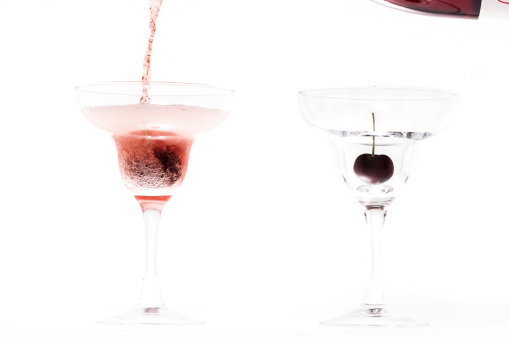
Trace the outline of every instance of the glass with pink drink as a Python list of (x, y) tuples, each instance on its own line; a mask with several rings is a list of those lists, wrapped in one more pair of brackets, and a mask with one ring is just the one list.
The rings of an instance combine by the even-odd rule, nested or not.
[(140, 100), (142, 89), (147, 86), (147, 82), (107, 82), (77, 87), (78, 96), (83, 114), (96, 126), (111, 133), (116, 144), (121, 176), (126, 187), (134, 196), (140, 205), (144, 215), (146, 243), (146, 271), (143, 283), (141, 296), (137, 307), (117, 316), (99, 321), (100, 323), (123, 324), (199, 324), (200, 322), (182, 316), (166, 308), (162, 299), (156, 276), (157, 232), (162, 209), (182, 182), (186, 173), (190, 151), (195, 136), (215, 128), (227, 117), (233, 93), (231, 90), (204, 85), (161, 82), (150, 82), (150, 100)]

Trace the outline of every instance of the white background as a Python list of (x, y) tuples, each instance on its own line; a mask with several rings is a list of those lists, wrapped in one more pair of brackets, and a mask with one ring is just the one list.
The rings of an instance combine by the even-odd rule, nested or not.
[[(180, 336), (355, 336), (502, 335), (509, 333), (508, 216), (509, 187), (508, 146), (509, 35), (498, 27), (471, 20), (451, 20), (401, 13), (365, 0), (215, 0), (164, 0), (154, 46), (153, 80), (214, 84), (235, 89), (235, 100), (229, 119), (219, 128), (196, 139), (184, 185), (167, 206), (162, 219), (159, 272), (164, 296), (171, 309), (208, 322), (203, 328), (121, 328), (98, 326), (93, 321), (134, 306), (139, 293), (143, 267), (143, 230), (141, 213), (134, 198), (124, 189), (118, 173), (115, 147), (108, 134), (96, 129), (80, 114), (74, 89), (76, 84), (109, 80), (139, 80), (148, 36), (149, 0), (35, 0), (0, 1), (0, 142), (1, 146), (0, 261), (0, 335), (108, 336), (167, 335)], [(302, 89), (367, 84), (389, 84), (434, 87), (454, 91), (460, 94), (455, 114), (443, 133), (421, 144), (406, 191), (389, 209), (384, 236), (383, 269), (387, 301), (398, 311), (431, 323), (429, 328), (410, 330), (360, 330), (322, 327), (316, 323), (355, 309), (362, 297), (368, 277), (366, 230), (361, 208), (340, 177), (334, 147), (302, 121), (297, 104), (297, 92)]]

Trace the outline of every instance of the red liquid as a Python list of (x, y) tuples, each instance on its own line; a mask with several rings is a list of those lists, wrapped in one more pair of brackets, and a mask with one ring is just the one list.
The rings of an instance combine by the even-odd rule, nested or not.
[(157, 18), (159, 14), (160, 8), (163, 0), (150, 0), (151, 5), (150, 8), (150, 33), (148, 45), (145, 57), (144, 56), (142, 81), (143, 93), (140, 99), (140, 103), (149, 103), (152, 101), (148, 96), (148, 92), (150, 85), (151, 76), (152, 74), (150, 62), (151, 62), (153, 40), (155, 35)]
[(472, 16), (479, 16), (482, 0), (385, 0), (385, 1), (404, 7), (411, 9), (435, 13), (459, 15)]
[(142, 208), (143, 209), (156, 209), (162, 211), (163, 208), (167, 202), (168, 202), (171, 197), (170, 195), (166, 196), (141, 196), (135, 195), (135, 197), (138, 202)]
[(139, 202), (151, 203), (166, 202), (170, 197), (174, 189), (182, 183), (186, 173), (191, 146), (193, 141), (193, 137), (184, 137), (168, 131), (140, 130), (126, 134), (117, 134), (113, 136), (117, 146), (120, 172), (125, 185), (136, 197)]
[(117, 147), (120, 172), (125, 185), (134, 195), (142, 207), (148, 207), (158, 209), (168, 201), (173, 192), (183, 181), (187, 168), (190, 149), (195, 135), (211, 130), (223, 121), (227, 115), (227, 111), (193, 106), (175, 105), (139, 104), (100, 106), (84, 108), (83, 112), (87, 118), (100, 128), (112, 133)]

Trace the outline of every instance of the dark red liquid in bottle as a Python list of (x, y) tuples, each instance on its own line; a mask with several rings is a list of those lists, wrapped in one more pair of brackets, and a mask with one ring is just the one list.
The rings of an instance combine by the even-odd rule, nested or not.
[(447, 14), (470, 16), (476, 17), (479, 16), (482, 0), (384, 0), (386, 1), (410, 9), (434, 13)]

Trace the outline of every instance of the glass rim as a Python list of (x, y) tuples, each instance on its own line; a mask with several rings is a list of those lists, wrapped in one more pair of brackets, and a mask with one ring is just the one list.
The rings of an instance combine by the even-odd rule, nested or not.
[[(82, 84), (75, 87), (75, 91), (96, 94), (115, 95), (132, 96), (140, 96), (142, 93), (141, 88), (143, 84), (143, 81), (104, 81), (102, 82), (98, 82)], [(187, 96), (213, 96), (230, 95), (234, 93), (234, 90), (206, 84), (179, 82), (155, 81), (148, 81), (150, 87), (155, 86), (163, 87), (164, 86), (173, 87), (210, 89), (210, 92), (203, 92), (199, 93), (195, 92), (163, 93), (150, 93), (150, 97)], [(102, 86), (126, 86), (129, 85), (140, 85), (140, 92), (136, 93), (122, 92), (118, 90), (95, 90), (93, 89)]]
[(417, 10), (408, 8), (391, 3), (385, 0), (369, 0), (379, 5), (387, 7), (401, 12), (410, 13), (414, 15), (437, 17), (444, 18), (451, 18), (452, 15), (456, 19), (476, 20), (479, 19), (475, 16), (467, 15), (456, 15), (453, 13), (442, 13), (426, 11)]
[[(436, 100), (450, 98), (456, 98), (458, 94), (440, 89), (422, 87), (406, 86), (380, 86), (368, 85), (366, 86), (356, 86), (348, 87), (350, 86), (328, 88), (301, 90), (298, 94), (303, 97), (308, 97), (343, 100), (386, 101), (402, 101), (409, 100), (407, 101), (422, 100)], [(370, 90), (370, 89), (393, 90), (399, 90), (418, 91), (435, 94), (425, 97), (402, 97), (404, 96), (396, 97), (397, 96), (391, 97), (350, 97), (344, 94), (342, 95), (331, 96), (330, 94), (320, 94), (320, 92), (324, 92), (352, 90)]]

